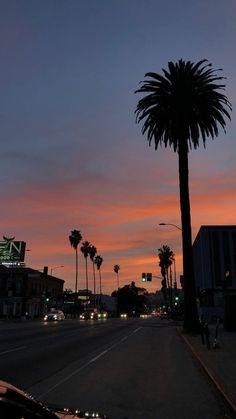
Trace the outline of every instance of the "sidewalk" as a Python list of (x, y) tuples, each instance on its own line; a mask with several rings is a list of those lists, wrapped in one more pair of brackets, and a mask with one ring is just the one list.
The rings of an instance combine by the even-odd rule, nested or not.
[(213, 344), (216, 325), (209, 325), (210, 333), (210, 349), (208, 349), (206, 344), (202, 344), (201, 335), (192, 335), (184, 334), (181, 328), (176, 328), (179, 335), (200, 363), (207, 375), (213, 382), (229, 406), (232, 412), (232, 416), (236, 418), (236, 333), (225, 331), (222, 325), (220, 326), (218, 335), (219, 347), (213, 350)]

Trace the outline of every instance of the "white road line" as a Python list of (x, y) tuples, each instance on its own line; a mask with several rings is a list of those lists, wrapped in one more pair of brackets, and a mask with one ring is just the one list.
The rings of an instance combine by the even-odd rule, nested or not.
[(108, 350), (110, 350), (114, 348), (127, 339), (128, 339), (128, 336), (124, 336), (121, 340), (117, 342), (108, 348)]
[(57, 382), (57, 384), (56, 384), (50, 388), (45, 392), (37, 396), (37, 398), (40, 398), (44, 396), (52, 391), (60, 385), (64, 383), (64, 382), (68, 380), (82, 370), (88, 366), (91, 362), (91, 360), (89, 361), (76, 370), (74, 371), (70, 374), (64, 378)]
[(22, 346), (20, 347), (14, 348), (6, 351), (0, 352), (0, 356), (3, 355), (13, 352), (20, 350), (22, 350), (26, 348), (26, 346)]
[(136, 329), (128, 335), (125, 336), (113, 345), (107, 348), (109, 349), (105, 350), (96, 356), (74, 371), (70, 374), (59, 381), (53, 386), (46, 391), (47, 392), (42, 393), (36, 397), (39, 399), (43, 397), (55, 389), (81, 371), (107, 353), (112, 349), (119, 345), (121, 343), (126, 340), (133, 334), (140, 330), (143, 327), (140, 327)]
[(109, 349), (107, 350), (106, 350), (100, 353), (100, 354), (89, 361), (90, 363), (94, 362), (106, 353), (107, 353)]
[(142, 329), (142, 325), (141, 327), (139, 327), (132, 332), (131, 335), (137, 332), (141, 329)]

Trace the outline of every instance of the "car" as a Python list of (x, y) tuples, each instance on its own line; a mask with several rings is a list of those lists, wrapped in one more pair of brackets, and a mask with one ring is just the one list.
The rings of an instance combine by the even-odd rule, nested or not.
[(127, 318), (127, 314), (125, 313), (121, 313), (120, 316), (120, 318)]
[(98, 312), (94, 311), (89, 311), (89, 310), (84, 312), (80, 315), (80, 319), (83, 320), (93, 320), (98, 319)]
[(170, 317), (170, 315), (166, 312), (162, 312), (160, 315), (160, 319), (163, 319), (161, 320), (165, 319), (169, 319)]
[(55, 311), (51, 311), (46, 314), (45, 313), (44, 320), (45, 321), (61, 321), (65, 319), (65, 315), (64, 315), (63, 311), (59, 310), (53, 310)]
[(32, 396), (27, 393), (19, 388), (7, 382), (0, 380), (0, 417), (9, 418), (9, 417), (16, 418), (24, 418), (59, 419), (66, 418), (70, 419), (77, 418), (85, 419), (94, 418), (101, 419), (105, 419), (108, 417), (106, 415), (102, 415), (97, 412), (91, 411), (83, 411), (73, 408), (67, 408), (59, 406), (57, 407), (54, 403), (52, 406), (48, 406), (43, 403), (38, 401)]
[(97, 313), (98, 320), (99, 319), (107, 319), (108, 317), (108, 313), (104, 311), (102, 312)]

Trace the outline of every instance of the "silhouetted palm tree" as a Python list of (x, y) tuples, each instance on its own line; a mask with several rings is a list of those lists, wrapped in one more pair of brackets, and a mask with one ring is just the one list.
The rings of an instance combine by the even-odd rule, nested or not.
[(113, 268), (115, 273), (117, 274), (117, 289), (119, 289), (119, 274), (120, 266), (116, 264), (115, 266), (114, 264), (114, 268)]
[(75, 295), (76, 295), (78, 288), (78, 253), (77, 249), (78, 245), (82, 239), (82, 235), (81, 235), (80, 231), (76, 230), (72, 230), (74, 231), (71, 231), (71, 235), (69, 236), (69, 240), (71, 245), (75, 250), (76, 257), (76, 261), (75, 278)]
[(196, 303), (192, 248), (191, 220), (190, 211), (189, 186), (188, 155), (189, 150), (198, 148), (200, 137), (205, 145), (207, 137), (215, 138), (218, 134), (218, 126), (222, 127), (225, 132), (225, 118), (230, 118), (229, 112), (231, 105), (226, 97), (222, 92), (226, 86), (222, 82), (223, 77), (218, 75), (217, 70), (212, 69), (205, 59), (196, 63), (181, 60), (175, 63), (169, 61), (167, 70), (163, 69), (164, 76), (150, 71), (145, 76), (151, 79), (142, 82), (142, 87), (135, 92), (148, 94), (139, 101), (135, 112), (137, 122), (143, 122), (142, 133), (147, 135), (149, 146), (154, 139), (155, 149), (162, 145), (172, 147), (174, 151), (178, 153), (179, 167), (179, 178), (180, 200), (182, 231), (183, 267), (185, 298), (184, 328), (190, 331), (198, 329), (199, 322)]
[(159, 265), (161, 269), (161, 273), (163, 278), (162, 283), (162, 289), (165, 300), (166, 298), (166, 288), (168, 285), (170, 301), (170, 306), (172, 309), (172, 276), (170, 271), (170, 276), (169, 274), (169, 270), (174, 260), (174, 254), (170, 247), (166, 245), (163, 245), (162, 247), (158, 249)]
[(81, 247), (81, 251), (83, 254), (85, 259), (86, 273), (86, 293), (88, 296), (88, 271), (87, 262), (87, 258), (90, 252), (90, 249), (91, 245), (89, 241), (84, 241), (86, 242), (83, 242)]
[(89, 253), (91, 261), (92, 261), (93, 269), (94, 286), (94, 309), (96, 305), (96, 284), (95, 267), (95, 263), (94, 259), (97, 253), (97, 248), (93, 245), (91, 245)]
[(99, 255), (98, 254), (95, 258), (95, 263), (99, 272), (99, 277), (100, 291), (99, 304), (101, 310), (101, 304), (102, 292), (102, 288), (101, 271), (101, 266), (103, 262), (103, 258)]

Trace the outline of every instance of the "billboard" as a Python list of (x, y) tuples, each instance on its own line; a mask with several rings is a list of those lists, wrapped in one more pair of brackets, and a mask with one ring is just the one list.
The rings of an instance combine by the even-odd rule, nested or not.
[(25, 251), (26, 243), (22, 241), (14, 241), (15, 237), (10, 238), (3, 236), (4, 241), (0, 241), (0, 265), (1, 263), (14, 262), (23, 262), (25, 257)]

